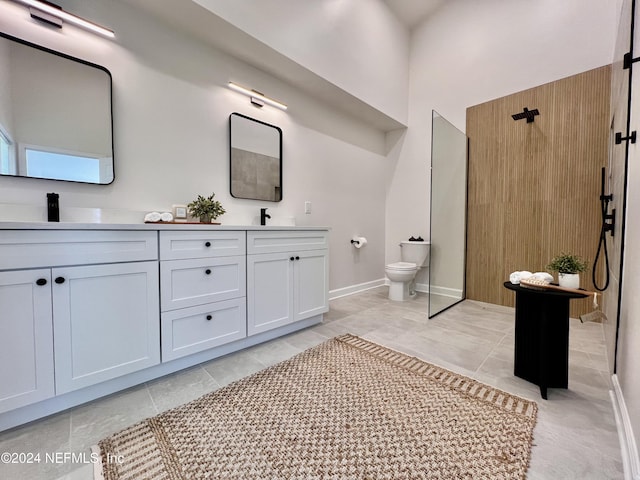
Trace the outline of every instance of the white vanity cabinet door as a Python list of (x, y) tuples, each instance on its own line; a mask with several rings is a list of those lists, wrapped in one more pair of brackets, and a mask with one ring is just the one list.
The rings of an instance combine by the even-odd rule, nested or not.
[(160, 342), (158, 274), (158, 263), (154, 261), (61, 268), (53, 268), (52, 273), (56, 393), (60, 394), (75, 390), (149, 367), (160, 363)]
[(51, 312), (51, 274), (50, 269), (0, 272), (0, 412), (4, 412), (54, 396), (53, 344)]
[(315, 250), (295, 253), (294, 270), (294, 321), (300, 320), (324, 313), (329, 310), (328, 291), (329, 283), (328, 250)]
[(247, 335), (256, 334), (321, 314), (328, 311), (328, 250), (295, 251), (291, 253), (272, 253), (247, 256)]
[(293, 307), (293, 270), (294, 256), (284, 253), (271, 253), (273, 254), (247, 255), (247, 334), (252, 335), (273, 329), (290, 323), (294, 322)]

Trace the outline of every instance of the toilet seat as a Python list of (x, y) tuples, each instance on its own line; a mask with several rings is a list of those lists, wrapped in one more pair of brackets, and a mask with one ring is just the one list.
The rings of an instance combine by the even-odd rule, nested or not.
[(407, 271), (416, 270), (418, 266), (414, 263), (406, 262), (397, 262), (395, 263), (387, 264), (386, 269), (390, 270), (399, 271)]

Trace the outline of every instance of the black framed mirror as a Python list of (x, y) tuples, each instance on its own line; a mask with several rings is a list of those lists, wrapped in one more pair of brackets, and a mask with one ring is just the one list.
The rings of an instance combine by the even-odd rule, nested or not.
[(112, 96), (112, 76), (106, 68), (26, 41), (0, 32), (0, 175), (109, 185), (114, 179)]
[(230, 158), (230, 192), (233, 197), (238, 198), (278, 202), (282, 200), (282, 132), (280, 128), (238, 113), (232, 113), (229, 118)]

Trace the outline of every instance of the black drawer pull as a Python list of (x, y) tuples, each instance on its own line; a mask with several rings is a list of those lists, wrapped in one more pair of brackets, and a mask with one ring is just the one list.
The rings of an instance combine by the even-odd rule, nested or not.
[(47, 284), (47, 279), (43, 278), (41, 278), (37, 280), (36, 283), (38, 286), (43, 286)]
[(207, 241), (206, 243), (205, 241), (205, 247), (209, 247), (211, 246), (211, 242)]
[(212, 314), (211, 316), (210, 314), (206, 316), (206, 320), (208, 321), (212, 320), (213, 316), (212, 318)]
[(65, 278), (63, 277), (58, 277), (55, 279), (55, 283), (58, 284), (63, 284), (65, 282)]
[(211, 270), (210, 269), (206, 269), (205, 272), (205, 274), (209, 275), (211, 274)]

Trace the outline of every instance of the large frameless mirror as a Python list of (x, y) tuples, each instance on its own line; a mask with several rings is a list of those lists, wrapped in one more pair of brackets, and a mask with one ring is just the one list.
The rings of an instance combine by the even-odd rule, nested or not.
[(4, 175), (100, 184), (110, 184), (114, 179), (112, 124), (112, 83), (109, 71), (100, 66), (0, 33), (0, 174)]
[(431, 245), (429, 267), (429, 314), (430, 318), (463, 300), (465, 296), (466, 207), (467, 179), (467, 136), (434, 110), (432, 116), (431, 214), (430, 225)]
[(233, 197), (277, 202), (282, 200), (282, 132), (280, 128), (237, 113), (231, 113), (230, 118), (230, 192)]

